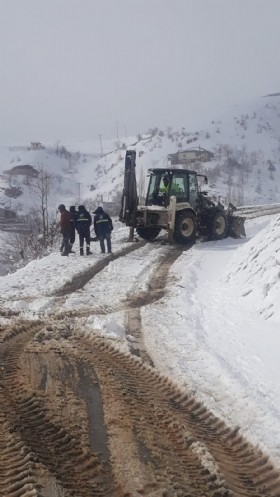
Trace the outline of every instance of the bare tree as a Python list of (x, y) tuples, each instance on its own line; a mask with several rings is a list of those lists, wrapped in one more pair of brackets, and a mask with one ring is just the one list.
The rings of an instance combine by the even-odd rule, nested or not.
[(49, 172), (42, 166), (39, 169), (39, 174), (37, 178), (33, 181), (29, 188), (30, 195), (34, 201), (34, 206), (39, 216), (39, 227), (41, 224), (41, 231), (44, 245), (47, 245), (47, 241), (49, 234), (49, 198), (50, 192), (54, 182), (54, 175)]
[(5, 250), (2, 255), (3, 258), (11, 270), (15, 270), (26, 265), (29, 261), (45, 256), (50, 253), (53, 247), (58, 244), (60, 237), (60, 229), (56, 220), (50, 221), (47, 241), (43, 239), (43, 236), (39, 234), (39, 222), (38, 215), (33, 209), (27, 217), (27, 223), (24, 230), (20, 229), (16, 231), (0, 232), (0, 239), (5, 246)]
[(24, 228), (20, 228), (12, 230), (0, 235), (5, 237), (5, 245), (6, 249), (5, 254), (6, 259), (10, 262), (12, 267), (16, 269), (25, 265), (31, 260), (47, 255), (52, 248), (58, 241), (60, 229), (54, 214), (51, 215), (49, 209), (49, 195), (54, 182), (54, 176), (41, 166), (39, 169), (39, 174), (37, 178), (33, 178), (29, 186), (29, 194), (33, 201), (33, 206), (25, 218)]

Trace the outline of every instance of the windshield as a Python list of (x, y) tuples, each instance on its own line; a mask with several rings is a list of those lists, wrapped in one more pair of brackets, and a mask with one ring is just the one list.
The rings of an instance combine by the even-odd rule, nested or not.
[(159, 172), (161, 173), (151, 175), (148, 189), (146, 205), (160, 205), (167, 206), (169, 203), (169, 198), (171, 195), (176, 196), (178, 202), (187, 201), (188, 197), (188, 176), (185, 174), (181, 174), (179, 173), (173, 174), (169, 172)]
[(146, 201), (146, 205), (160, 205), (165, 206), (169, 205), (170, 196), (176, 196), (177, 203), (190, 202), (192, 206), (197, 203), (198, 193), (197, 176), (195, 173), (175, 172), (168, 171), (166, 172), (161, 172), (157, 174), (151, 174)]
[(169, 192), (171, 177), (166, 173), (162, 173), (158, 174), (151, 174), (150, 179), (148, 190), (147, 197), (147, 205), (165, 205), (167, 196)]
[(153, 203), (154, 195), (155, 190), (156, 192), (156, 188), (157, 182), (158, 184), (157, 178), (155, 175), (151, 175), (150, 177), (149, 188), (148, 186), (147, 201), (149, 203)]

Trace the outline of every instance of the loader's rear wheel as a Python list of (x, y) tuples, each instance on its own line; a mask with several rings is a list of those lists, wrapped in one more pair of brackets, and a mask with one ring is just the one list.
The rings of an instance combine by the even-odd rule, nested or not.
[(176, 221), (174, 234), (174, 238), (177, 242), (182, 243), (190, 243), (194, 241), (196, 237), (197, 229), (197, 219), (194, 213), (190, 211), (187, 211), (180, 213)]
[(155, 239), (161, 231), (160, 228), (152, 227), (137, 227), (136, 230), (137, 234), (142, 238), (146, 240), (151, 241)]
[(210, 232), (210, 238), (213, 240), (219, 240), (223, 239), (227, 236), (228, 226), (228, 219), (225, 213), (221, 211), (218, 212), (217, 211), (211, 221)]

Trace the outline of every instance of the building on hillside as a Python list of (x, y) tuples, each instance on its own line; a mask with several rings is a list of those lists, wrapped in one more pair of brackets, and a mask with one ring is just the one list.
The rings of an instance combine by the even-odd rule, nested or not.
[(6, 208), (4, 208), (0, 207), (0, 219), (15, 219), (17, 215), (16, 216), (16, 212), (10, 209)]
[(178, 153), (170, 154), (168, 156), (168, 160), (171, 165), (184, 164), (190, 164), (196, 162), (208, 162), (214, 158), (214, 153), (211, 152), (199, 146), (200, 147), (196, 147), (176, 152)]
[(36, 150), (43, 149), (44, 147), (41, 142), (31, 142), (30, 149), (32, 150)]
[(4, 174), (11, 176), (26, 176), (34, 178), (37, 178), (39, 175), (39, 171), (36, 170), (33, 166), (29, 165), (18, 165), (8, 170), (3, 171)]

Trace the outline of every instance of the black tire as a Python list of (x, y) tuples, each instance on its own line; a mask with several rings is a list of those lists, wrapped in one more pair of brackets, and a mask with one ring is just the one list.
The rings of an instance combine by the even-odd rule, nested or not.
[(223, 211), (217, 211), (213, 217), (210, 221), (210, 238), (213, 240), (219, 240), (223, 239), (227, 236), (228, 228), (228, 219), (226, 215)]
[(184, 211), (178, 215), (176, 221), (174, 234), (174, 238), (177, 242), (186, 244), (194, 241), (196, 237), (197, 231), (197, 219), (195, 215), (192, 211)]
[(160, 233), (161, 229), (156, 227), (139, 227), (135, 229), (137, 230), (136, 231), (139, 236), (144, 239), (150, 241), (154, 240), (158, 235)]

